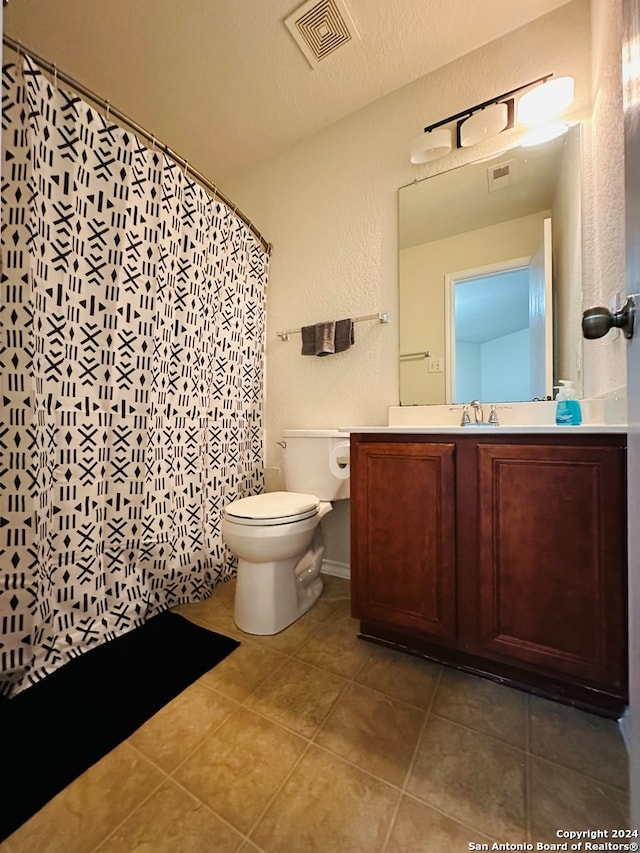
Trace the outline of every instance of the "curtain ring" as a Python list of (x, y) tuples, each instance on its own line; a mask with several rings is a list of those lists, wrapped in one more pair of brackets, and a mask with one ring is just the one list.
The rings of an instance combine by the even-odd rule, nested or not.
[(185, 177), (188, 175), (189, 162), (190, 161), (186, 160), (184, 162), (184, 169), (183, 173)]
[(109, 99), (105, 99), (105, 117), (107, 122), (109, 122), (110, 118), (110, 104)]
[(55, 89), (59, 88), (58, 87), (58, 75), (57, 66), (54, 62), (53, 67), (53, 84)]
[(155, 152), (156, 140), (155, 134), (152, 134), (151, 139), (151, 149), (154, 153)]

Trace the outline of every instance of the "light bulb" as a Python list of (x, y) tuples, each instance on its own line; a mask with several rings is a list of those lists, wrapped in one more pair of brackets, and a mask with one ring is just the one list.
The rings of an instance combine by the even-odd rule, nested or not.
[(518, 101), (517, 110), (517, 119), (519, 123), (531, 126), (543, 124), (559, 115), (572, 103), (574, 94), (574, 80), (569, 76), (550, 80), (524, 94)]

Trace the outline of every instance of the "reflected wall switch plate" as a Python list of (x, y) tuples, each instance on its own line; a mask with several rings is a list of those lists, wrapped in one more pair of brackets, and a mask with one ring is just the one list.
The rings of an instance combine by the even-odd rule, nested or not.
[(428, 373), (442, 373), (444, 369), (443, 364), (443, 359), (438, 357), (428, 357)]

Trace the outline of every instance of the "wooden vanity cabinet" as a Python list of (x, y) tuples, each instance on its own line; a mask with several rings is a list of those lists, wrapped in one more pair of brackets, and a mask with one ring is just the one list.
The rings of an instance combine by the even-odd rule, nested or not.
[(617, 434), (455, 435), (358, 433), (351, 436), (351, 564), (352, 614), (361, 621), (361, 636), (615, 717), (626, 704), (626, 436)]

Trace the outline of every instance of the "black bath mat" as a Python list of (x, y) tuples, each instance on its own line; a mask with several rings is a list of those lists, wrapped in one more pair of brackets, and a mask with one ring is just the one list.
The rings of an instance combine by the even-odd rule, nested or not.
[(178, 614), (166, 611), (149, 620), (141, 626), (76, 658), (12, 699), (0, 700), (0, 842), (9, 835), (67, 785), (131, 734), (173, 698), (237, 647), (239, 642), (194, 624)]

